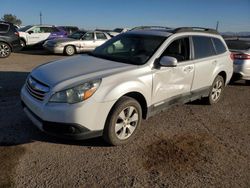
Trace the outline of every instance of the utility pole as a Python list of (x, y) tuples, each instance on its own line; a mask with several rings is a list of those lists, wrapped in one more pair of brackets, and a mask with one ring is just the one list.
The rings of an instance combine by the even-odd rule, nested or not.
[(217, 21), (216, 25), (216, 29), (218, 32), (219, 26), (219, 21)]
[(42, 12), (40, 12), (40, 25), (42, 25)]

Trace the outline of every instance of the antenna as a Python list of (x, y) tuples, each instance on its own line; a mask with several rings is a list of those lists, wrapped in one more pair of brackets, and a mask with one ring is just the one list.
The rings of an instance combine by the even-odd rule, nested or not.
[(216, 29), (218, 32), (219, 26), (219, 21), (217, 21), (216, 25)]
[(40, 18), (40, 25), (42, 25), (42, 12), (40, 10), (40, 16), (39, 14)]

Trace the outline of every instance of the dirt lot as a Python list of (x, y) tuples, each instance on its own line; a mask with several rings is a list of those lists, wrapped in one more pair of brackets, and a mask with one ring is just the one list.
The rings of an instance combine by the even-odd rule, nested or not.
[(19, 93), (27, 75), (34, 67), (46, 62), (65, 57), (50, 55), (40, 51), (24, 51), (25, 54), (19, 53), (13, 54), (7, 59), (0, 59), (0, 187), (250, 187), (250, 94), (250, 87), (239, 82), (226, 88), (224, 97), (219, 104), (212, 106), (203, 105), (199, 102), (178, 106), (157, 115), (144, 122), (137, 138), (134, 142), (128, 145), (116, 147), (110, 147), (103, 142), (101, 138), (82, 141), (67, 141), (50, 137), (40, 132), (28, 119), (23, 112), (20, 103)]

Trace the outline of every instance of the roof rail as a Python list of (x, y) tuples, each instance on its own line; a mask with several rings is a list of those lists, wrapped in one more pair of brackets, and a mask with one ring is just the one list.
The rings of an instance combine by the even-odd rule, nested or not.
[(215, 34), (219, 35), (219, 32), (217, 30), (209, 28), (195, 27), (178, 27), (180, 28), (175, 28), (173, 31), (173, 33), (189, 32), (201, 32)]
[(138, 30), (151, 29), (168, 29), (166, 30), (172, 29), (172, 28), (161, 26), (137, 26), (139, 27), (135, 27), (130, 30)]

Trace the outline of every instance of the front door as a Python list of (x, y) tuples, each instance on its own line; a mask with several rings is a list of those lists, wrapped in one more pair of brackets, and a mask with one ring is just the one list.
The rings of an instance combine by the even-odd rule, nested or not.
[(193, 62), (190, 57), (190, 41), (189, 37), (183, 37), (185, 38), (180, 38), (170, 43), (170, 44), (163, 53), (160, 57), (166, 56), (170, 56), (176, 58), (178, 63), (176, 67), (160, 67), (159, 69), (155, 69), (153, 75), (153, 86), (152, 101), (155, 107), (162, 105), (166, 103), (174, 103), (179, 101), (190, 95), (194, 74), (194, 66)]

